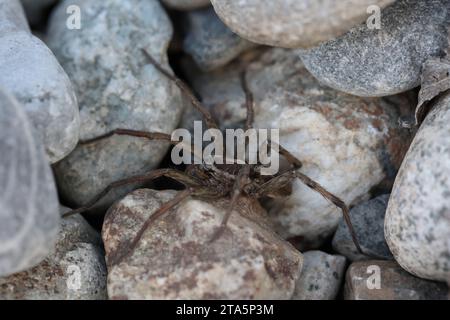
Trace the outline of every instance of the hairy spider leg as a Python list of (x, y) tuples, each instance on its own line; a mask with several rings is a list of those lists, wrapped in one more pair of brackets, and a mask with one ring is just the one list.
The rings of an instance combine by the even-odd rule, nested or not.
[(163, 176), (169, 178), (173, 179), (183, 184), (188, 188), (199, 187), (200, 183), (193, 177), (189, 176), (183, 172), (178, 170), (172, 169), (160, 169), (151, 171), (145, 174), (135, 176), (114, 182), (109, 185), (101, 192), (95, 196), (85, 205), (81, 207), (74, 210), (69, 211), (63, 214), (63, 218), (66, 218), (76, 214), (85, 212), (93, 208), (98, 201), (99, 201), (112, 190), (119, 187), (128, 185), (136, 183), (141, 183), (150, 181)]

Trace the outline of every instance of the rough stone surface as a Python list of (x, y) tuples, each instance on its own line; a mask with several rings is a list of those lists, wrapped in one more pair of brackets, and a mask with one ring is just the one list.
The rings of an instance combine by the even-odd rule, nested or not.
[(212, 8), (206, 9), (198, 10), (187, 13), (187, 34), (184, 40), (183, 48), (185, 52), (191, 55), (198, 66), (203, 70), (212, 70), (225, 65), (244, 51), (257, 45), (243, 39), (231, 31), (217, 16)]
[(370, 16), (367, 12), (369, 6), (376, 5), (383, 7), (394, 2), (394, 0), (342, 0), (338, 1), (332, 0), (279, 0), (275, 1), (269, 0), (211, 0), (215, 10), (228, 27), (244, 38), (254, 42), (273, 46), (290, 48), (309, 47), (316, 45), (321, 42), (329, 40), (341, 35), (354, 26), (366, 20)]
[(433, 0), (429, 1), (415, 0), (400, 0), (381, 12), (382, 24), (381, 29), (370, 29), (364, 24), (353, 29), (338, 39), (330, 41), (310, 50), (303, 50), (300, 54), (307, 69), (323, 83), (338, 90), (361, 96), (386, 96), (406, 91), (419, 85), (423, 63), (429, 58), (435, 56), (440, 56), (447, 46), (447, 28), (450, 22), (449, 14), (450, 10), (450, 2), (446, 0)]
[(352, 261), (363, 260), (372, 258), (392, 260), (393, 257), (386, 242), (384, 232), (384, 222), (387, 206), (389, 199), (389, 195), (382, 195), (367, 202), (362, 203), (351, 209), (350, 214), (353, 226), (357, 235), (358, 240), (365, 255), (359, 253), (357, 250), (347, 226), (342, 219), (335, 234), (332, 242), (334, 250), (345, 256)]
[(244, 199), (238, 204), (239, 212), (233, 212), (226, 231), (217, 241), (210, 243), (211, 238), (222, 219), (229, 200), (207, 202), (192, 199), (188, 199), (159, 219), (147, 229), (134, 251), (130, 252), (129, 244), (146, 219), (164, 203), (175, 196), (175, 191), (136, 190), (111, 208), (106, 218), (102, 234), (105, 245), (108, 265), (125, 253), (129, 254), (119, 262), (109, 266), (108, 283), (108, 294), (111, 299), (290, 299), (302, 265), (302, 255), (288, 243), (280, 238), (268, 228), (264, 220), (265, 211), (256, 203)]
[(24, 107), (41, 140), (44, 144), (49, 160), (54, 163), (60, 160), (73, 150), (78, 142), (79, 128), (79, 115), (76, 97), (68, 77), (51, 52), (43, 42), (31, 34), (21, 5), (18, 0), (0, 0), (0, 85), (12, 93)]
[[(117, 128), (121, 128), (171, 133), (180, 120), (182, 109), (181, 93), (178, 88), (155, 69), (147, 60), (141, 49), (145, 49), (165, 67), (169, 69), (166, 51), (172, 35), (172, 27), (169, 19), (158, 1), (137, 0), (132, 2), (119, 0), (104, 1), (86, 0), (68, 0), (61, 3), (55, 10), (50, 23), (48, 42), (73, 81), (80, 102), (81, 126), (80, 140), (88, 139), (96, 137)], [(150, 170), (159, 164), (168, 148), (168, 144), (139, 138), (120, 136), (115, 136), (87, 145), (79, 145), (72, 154), (54, 167), (61, 193), (68, 203), (75, 207), (85, 203), (94, 195), (101, 191), (111, 182)], [(65, 9), (68, 4), (78, 5), (83, 13), (81, 30), (68, 30), (65, 26), (67, 17)], [(103, 208), (107, 207), (116, 199), (126, 194), (126, 190), (120, 189), (104, 201)]]
[(429, 281), (414, 277), (405, 271), (396, 263), (392, 261), (379, 261), (374, 260), (370, 261), (362, 261), (353, 263), (347, 271), (346, 278), (345, 291), (344, 295), (346, 300), (447, 300), (448, 286), (442, 283)]
[(346, 258), (339, 255), (332, 255), (319, 251), (309, 251), (303, 254), (304, 262), (300, 277), (297, 281), (296, 287), (292, 300), (334, 300), (339, 292), (341, 284), (344, 278), (346, 263)]
[(178, 10), (191, 10), (200, 8), (208, 6), (211, 2), (208, 0), (162, 0), (163, 3), (170, 8)]
[(0, 276), (5, 276), (32, 267), (41, 261), (48, 254), (55, 242), (58, 230), (59, 220), (57, 193), (51, 171), (39, 140), (35, 136), (34, 130), (28, 120), (22, 106), (10, 95), (0, 88), (0, 188), (1, 192), (0, 203)]
[[(405, 96), (398, 96), (387, 99), (357, 97), (338, 92), (320, 84), (306, 70), (294, 50), (272, 49), (265, 53), (256, 61), (248, 66), (247, 77), (249, 86), (255, 97), (255, 128), (280, 128), (280, 143), (304, 162), (302, 171), (344, 200), (349, 205), (368, 199), (369, 190), (383, 181), (392, 181), (409, 145), (410, 137), (407, 130), (400, 129), (397, 122), (400, 115), (413, 113), (410, 103)], [(293, 194), (289, 197), (270, 202), (267, 207), (279, 233), (286, 238), (296, 237), (303, 244), (302, 249), (316, 248), (321, 245), (322, 241), (334, 232), (342, 215), (340, 210), (298, 181), (293, 184)], [(236, 115), (245, 115), (245, 98), (239, 83), (239, 74), (243, 63), (236, 62), (223, 70), (205, 74), (190, 74), (195, 79), (192, 83), (209, 107), (231, 124), (236, 122), (237, 116), (229, 117), (236, 109), (240, 110)], [(221, 71), (224, 77), (220, 82)]]
[(55, 250), (39, 265), (27, 271), (15, 274), (5, 278), (0, 278), (0, 300), (14, 300), (20, 299), (33, 300), (77, 300), (106, 299), (106, 269), (100, 236), (79, 214), (62, 220), (62, 224)]
[(450, 151), (450, 141), (446, 138), (450, 133), (448, 125), (450, 118), (450, 95), (446, 94), (438, 101), (423, 123), (413, 142), (396, 179), (387, 211), (385, 223), (385, 231), (387, 242), (395, 258), (402, 267), (417, 276), (433, 280), (450, 281), (450, 217), (450, 163), (447, 158)]
[(46, 11), (53, 5), (60, 0), (20, 0), (25, 10), (28, 20), (31, 25), (38, 25), (42, 23), (45, 17)]

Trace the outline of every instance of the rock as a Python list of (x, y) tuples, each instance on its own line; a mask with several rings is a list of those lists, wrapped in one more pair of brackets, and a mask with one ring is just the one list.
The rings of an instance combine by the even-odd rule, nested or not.
[[(280, 128), (280, 143), (304, 162), (302, 172), (321, 183), (327, 189), (343, 199), (349, 205), (355, 204), (369, 198), (369, 191), (383, 181), (393, 180), (409, 145), (410, 135), (408, 131), (399, 128), (397, 121), (400, 115), (413, 113), (410, 103), (405, 96), (398, 96), (387, 99), (357, 97), (338, 92), (320, 84), (306, 70), (294, 50), (271, 49), (248, 66), (247, 79), (255, 100), (255, 128)], [(285, 238), (297, 237), (300, 241), (302, 250), (319, 247), (325, 239), (333, 234), (342, 216), (341, 211), (296, 180), (292, 196), (267, 203), (267, 208), (278, 232)], [(239, 122), (238, 115), (245, 116), (245, 98), (239, 83), (239, 73), (244, 62), (237, 62), (209, 74), (195, 74), (193, 85), (206, 103), (231, 124)], [(241, 113), (234, 113), (238, 108)], [(233, 117), (225, 116), (233, 113)], [(223, 80), (219, 81), (222, 73)]]
[(367, 202), (362, 203), (351, 209), (350, 214), (353, 225), (362, 249), (366, 255), (362, 255), (357, 250), (347, 226), (342, 219), (333, 238), (333, 249), (343, 255), (352, 261), (363, 260), (367, 260), (374, 257), (381, 259), (392, 260), (393, 257), (385, 240), (384, 229), (384, 222), (387, 206), (389, 199), (389, 195), (381, 195)]
[(198, 66), (204, 71), (212, 70), (225, 65), (243, 52), (255, 46), (255, 44), (241, 38), (226, 27), (223, 23), (217, 16), (212, 7), (200, 10), (192, 11), (186, 14), (187, 26), (187, 34), (184, 40), (183, 48), (185, 52), (191, 55)]
[[(130, 3), (119, 0), (105, 1), (85, 0), (67, 1), (62, 2), (55, 10), (50, 22), (48, 40), (50, 45), (73, 81), (79, 99), (81, 119), (81, 128), (80, 139), (84, 140), (96, 137), (117, 128), (122, 128), (170, 133), (174, 130), (180, 120), (182, 109), (181, 93), (178, 88), (155, 69), (147, 60), (142, 51), (144, 48), (165, 67), (169, 69), (166, 51), (172, 35), (172, 27), (170, 21), (158, 1), (137, 0)], [(55, 166), (55, 173), (62, 196), (74, 207), (82, 205), (112, 182), (148, 171), (158, 165), (168, 148), (168, 144), (139, 138), (120, 136), (114, 136), (88, 145), (79, 145), (73, 153)], [(82, 28), (78, 30), (69, 30), (65, 26), (67, 16), (65, 10), (67, 4), (78, 5), (83, 13)], [(107, 208), (116, 199), (126, 194), (128, 189), (121, 189), (106, 198), (99, 210)]]
[(450, 142), (446, 138), (450, 132), (448, 125), (450, 118), (450, 94), (441, 97), (436, 103), (431, 112), (426, 118), (416, 136), (397, 176), (386, 213), (385, 228), (386, 240), (397, 262), (408, 271), (420, 277), (432, 280), (446, 281), (450, 282), (450, 223), (450, 163), (446, 160), (450, 151)]
[(312, 49), (300, 51), (300, 55), (307, 69), (324, 84), (341, 91), (360, 96), (386, 96), (406, 91), (419, 85), (423, 63), (430, 57), (441, 55), (448, 45), (447, 41), (448, 27), (450, 23), (449, 10), (450, 1), (446, 0), (423, 1), (419, 0), (399, 0), (393, 5), (387, 8), (381, 13), (382, 23), (381, 29), (370, 29), (365, 25), (356, 27), (338, 39), (330, 41)]
[(345, 295), (345, 300), (447, 300), (448, 288), (445, 284), (436, 282), (429, 281), (414, 277), (405, 271), (393, 261), (379, 261), (374, 260), (370, 261), (362, 261), (351, 264), (346, 274)]
[(296, 285), (295, 291), (292, 300), (334, 300), (339, 292), (341, 284), (344, 278), (346, 263), (346, 258), (339, 255), (332, 255), (319, 251), (309, 251), (303, 254), (304, 259), (302, 271)]
[(192, 10), (208, 6), (211, 2), (208, 0), (162, 0), (163, 3), (170, 8), (178, 10)]
[(55, 249), (41, 264), (27, 271), (15, 274), (6, 278), (0, 278), (0, 300), (15, 300), (22, 299), (29, 300), (95, 300), (107, 298), (106, 287), (106, 267), (104, 259), (104, 254), (101, 248), (101, 237), (79, 214), (62, 220), (62, 226)]
[(70, 80), (51, 52), (42, 41), (31, 34), (22, 8), (18, 0), (0, 0), (0, 85), (12, 93), (24, 107), (41, 140), (44, 144), (49, 160), (54, 163), (60, 160), (73, 150), (78, 142), (79, 128), (79, 117), (77, 101)]
[(52, 5), (56, 4), (60, 0), (20, 0), (25, 10), (29, 23), (34, 26), (43, 24), (47, 11)]
[(377, 5), (382, 8), (394, 2), (394, 0), (343, 0), (339, 1), (329, 0), (280, 0), (276, 1), (268, 0), (242, 0), (238, 1), (228, 0), (211, 0), (215, 10), (224, 23), (232, 30), (244, 38), (256, 43), (288, 48), (310, 47), (324, 41), (330, 40), (345, 33), (351, 28), (369, 18), (368, 9), (371, 5)]
[(59, 220), (57, 193), (52, 174), (43, 150), (42, 146), (25, 114), (23, 107), (11, 95), (0, 89), (0, 188), (1, 192), (0, 203), (0, 276), (6, 276), (29, 268), (39, 263), (51, 250), (57, 237)]
[[(107, 262), (109, 266), (108, 283), (108, 294), (111, 299), (288, 299), (292, 296), (295, 284), (302, 265), (302, 255), (289, 244), (270, 231), (265, 222), (265, 212), (256, 201), (244, 199), (238, 204), (239, 211), (232, 214), (227, 231), (215, 242), (210, 243), (211, 238), (220, 223), (230, 200), (215, 200), (207, 202), (196, 199), (187, 199), (149, 227), (133, 252), (129, 252), (129, 244), (148, 217), (164, 203), (175, 196), (176, 191), (156, 191), (147, 189), (135, 191), (111, 208), (106, 217), (102, 234), (105, 245)], [(127, 252), (127, 256), (118, 263), (111, 263)]]

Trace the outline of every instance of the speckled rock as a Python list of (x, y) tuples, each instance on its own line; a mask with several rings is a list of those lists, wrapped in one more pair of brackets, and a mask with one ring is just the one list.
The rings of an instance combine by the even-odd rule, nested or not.
[(244, 51), (245, 51), (257, 45), (241, 38), (230, 30), (217, 16), (212, 8), (205, 8), (207, 9), (198, 10), (187, 13), (186, 21), (187, 27), (187, 34), (184, 40), (183, 48), (186, 53), (190, 54), (198, 66), (203, 70), (212, 70), (225, 65)]
[[(226, 231), (219, 239), (211, 243), (211, 239), (222, 219), (229, 201), (215, 200), (211, 202), (188, 199), (154, 223), (144, 234), (134, 251), (130, 252), (129, 243), (147, 218), (164, 203), (175, 196), (176, 191), (136, 190), (111, 208), (106, 218), (102, 234), (105, 245), (108, 268), (108, 294), (111, 299), (288, 299), (292, 296), (295, 284), (302, 265), (302, 255), (288, 243), (282, 240), (268, 228), (265, 222), (265, 212), (258, 203), (243, 199), (238, 205), (239, 212), (233, 212)], [(124, 258), (113, 264), (124, 253), (128, 254)]]
[(356, 27), (338, 39), (330, 41), (310, 50), (301, 51), (300, 54), (307, 69), (323, 83), (338, 90), (360, 96), (386, 96), (406, 91), (419, 85), (423, 62), (433, 56), (440, 56), (447, 46), (447, 28), (450, 23), (450, 0), (433, 0), (429, 1), (415, 0), (400, 0), (381, 12), (382, 26), (379, 30), (368, 29), (366, 25)]
[[(119, 0), (104, 1), (86, 0), (68, 0), (61, 3), (55, 10), (50, 22), (48, 41), (51, 47), (73, 81), (80, 102), (81, 126), (80, 139), (84, 140), (96, 137), (116, 128), (123, 128), (171, 133), (180, 120), (182, 109), (181, 93), (178, 88), (155, 69), (147, 60), (141, 49), (145, 49), (154, 57), (169, 69), (166, 51), (172, 35), (172, 26), (166, 14), (158, 1), (139, 0), (131, 2)], [(168, 148), (168, 144), (132, 137), (115, 136), (87, 145), (79, 145), (71, 155), (55, 166), (55, 173), (62, 196), (74, 207), (84, 204), (94, 195), (101, 191), (111, 182), (149, 170), (158, 165)], [(81, 30), (68, 30), (65, 26), (67, 16), (65, 10), (69, 3), (80, 7), (83, 14)], [(126, 194), (125, 190), (119, 189), (103, 202), (102, 209), (106, 208), (116, 199)]]
[[(389, 99), (369, 98), (361, 98), (341, 93), (320, 84), (307, 72), (294, 50), (271, 49), (248, 66), (247, 79), (255, 98), (255, 127), (260, 128), (280, 128), (280, 143), (304, 162), (302, 171), (344, 200), (350, 205), (368, 198), (369, 190), (384, 180), (392, 181), (409, 145), (410, 137), (408, 131), (399, 128), (397, 121), (401, 114), (413, 114), (409, 101), (403, 96), (390, 97)], [(293, 194), (289, 197), (269, 202), (267, 206), (277, 231), (285, 238), (297, 237), (300, 241), (302, 250), (320, 246), (323, 240), (334, 232), (342, 215), (340, 211), (319, 195), (298, 182), (294, 183)], [(222, 70), (224, 76), (221, 82), (219, 69), (209, 74), (195, 75), (196, 81), (192, 82), (204, 101), (227, 121), (231, 124), (237, 121), (237, 115), (245, 116), (245, 98), (239, 83), (239, 72), (243, 66), (237, 62)], [(231, 118), (226, 116), (237, 109), (242, 110)]]
[(170, 8), (178, 10), (191, 10), (200, 8), (208, 6), (211, 2), (208, 0), (162, 0), (163, 3)]
[[(15, 274), (5, 278), (0, 278), (0, 300), (34, 299), (45, 300), (91, 300), (106, 299), (106, 267), (104, 259), (104, 254), (101, 248), (101, 237), (79, 214), (62, 220), (62, 224), (55, 250), (39, 265), (27, 271)], [(63, 212), (68, 210), (62, 207)]]
[(383, 7), (394, 2), (394, 0), (342, 0), (338, 1), (330, 0), (280, 0), (276, 1), (268, 0), (211, 0), (215, 10), (228, 27), (244, 38), (254, 42), (273, 46), (290, 48), (309, 47), (316, 45), (321, 42), (329, 40), (341, 35), (354, 26), (364, 21), (369, 17), (368, 10), (369, 6), (376, 5)]
[(367, 202), (362, 203), (351, 209), (350, 214), (353, 226), (365, 255), (359, 253), (356, 248), (346, 224), (342, 219), (334, 236), (332, 242), (334, 250), (345, 256), (352, 261), (368, 259), (372, 258), (393, 260), (393, 257), (385, 240), (384, 229), (384, 222), (387, 206), (389, 199), (389, 195), (381, 195)]
[(78, 142), (79, 128), (79, 115), (76, 97), (68, 77), (57, 61), (52, 53), (43, 42), (31, 34), (22, 8), (19, 0), (0, 0), (0, 85), (11, 92), (24, 107), (41, 140), (44, 144), (49, 160), (54, 163), (60, 160), (73, 150)]
[(363, 261), (352, 263), (346, 273), (345, 296), (345, 300), (447, 300), (448, 287), (442, 283), (429, 281), (414, 277), (402, 269), (399, 265), (392, 261), (380, 261), (373, 260), (369, 261)]
[(47, 10), (59, 0), (20, 0), (25, 10), (27, 16), (28, 22), (32, 25), (38, 25), (43, 23)]
[(0, 188), (1, 192), (0, 203), (0, 276), (5, 276), (31, 267), (42, 261), (52, 248), (57, 237), (59, 221), (57, 193), (51, 171), (44, 153), (43, 148), (23, 110), (23, 106), (19, 104), (13, 96), (0, 89)]
[(296, 287), (292, 300), (334, 300), (339, 292), (341, 284), (344, 278), (346, 263), (346, 258), (339, 255), (332, 255), (319, 251), (309, 251), (303, 254), (304, 260), (303, 267), (299, 278), (297, 281)]
[(395, 258), (402, 267), (417, 276), (433, 280), (450, 281), (450, 220), (450, 162), (446, 160), (450, 151), (450, 143), (447, 138), (450, 132), (448, 125), (450, 118), (450, 94), (441, 97), (423, 123), (413, 142), (396, 179), (387, 211), (385, 223), (386, 240)]

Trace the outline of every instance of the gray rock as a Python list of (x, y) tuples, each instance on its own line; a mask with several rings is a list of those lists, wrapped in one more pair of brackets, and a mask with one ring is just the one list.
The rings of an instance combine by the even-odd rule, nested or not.
[(394, 2), (394, 0), (319, 0), (241, 0), (237, 1), (231, 0), (210, 0), (219, 16), (229, 28), (244, 38), (254, 42), (273, 46), (291, 48), (305, 48), (313, 46), (341, 35), (354, 26), (369, 18), (368, 9), (370, 5), (377, 5), (382, 8)]
[(225, 65), (243, 52), (255, 46), (255, 44), (243, 39), (231, 31), (217, 16), (211, 7), (206, 9), (198, 10), (187, 13), (187, 34), (183, 44), (184, 51), (190, 54), (198, 66), (205, 71), (212, 70)]
[(385, 96), (403, 92), (418, 86), (423, 64), (428, 58), (441, 55), (447, 46), (447, 28), (450, 23), (449, 15), (450, 9), (448, 0), (433, 0), (429, 1), (415, 0), (400, 0), (381, 12), (382, 24), (381, 29), (369, 29), (365, 24), (354, 28), (340, 38), (330, 41), (312, 49), (300, 51), (300, 55), (307, 69), (323, 83), (335, 89), (359, 96)]
[(32, 25), (39, 25), (43, 23), (45, 16), (47, 10), (59, 0), (20, 0), (25, 10), (27, 16), (28, 22)]
[(332, 255), (319, 251), (309, 251), (303, 254), (304, 262), (300, 277), (297, 282), (294, 294), (292, 300), (334, 300), (337, 296), (344, 278), (346, 263), (346, 258), (339, 255)]
[(162, 0), (163, 3), (170, 8), (178, 10), (191, 10), (201, 8), (209, 5), (211, 1), (207, 0)]
[(441, 97), (423, 123), (414, 140), (397, 176), (391, 196), (386, 215), (385, 226), (386, 240), (397, 262), (408, 271), (420, 277), (428, 279), (450, 282), (450, 162), (448, 158), (450, 151), (450, 142), (448, 138), (450, 131), (448, 124), (450, 120), (450, 94)]
[(355, 230), (358, 240), (365, 255), (359, 253), (356, 248), (346, 223), (342, 219), (334, 236), (332, 243), (334, 250), (345, 256), (352, 261), (374, 258), (391, 260), (393, 257), (385, 240), (384, 229), (384, 220), (389, 199), (389, 195), (382, 195), (376, 198), (358, 205), (351, 209), (350, 214), (353, 226)]
[(79, 128), (79, 115), (77, 101), (70, 80), (51, 52), (42, 41), (31, 34), (25, 18), (23, 10), (18, 0), (0, 0), (0, 85), (14, 94), (24, 107), (41, 140), (44, 144), (49, 160), (54, 163), (60, 160), (73, 150), (78, 142)]
[[(270, 49), (248, 66), (247, 79), (255, 100), (255, 128), (280, 128), (280, 143), (304, 162), (302, 171), (344, 200), (349, 205), (356, 204), (369, 198), (369, 191), (383, 181), (392, 181), (409, 146), (410, 134), (398, 126), (398, 117), (404, 113), (412, 115), (411, 105), (405, 96), (390, 97), (389, 99), (355, 97), (334, 90), (320, 84), (304, 67), (294, 50)], [(267, 208), (278, 232), (285, 238), (296, 237), (302, 241), (301, 250), (318, 248), (326, 238), (333, 234), (342, 216), (341, 211), (320, 196), (296, 180), (293, 186), (293, 192), (291, 196), (268, 202)], [(245, 98), (239, 80), (239, 74), (246, 64), (245, 59), (241, 58), (226, 67), (210, 73), (189, 73), (194, 87), (220, 120), (231, 125), (237, 122), (241, 116), (245, 116)]]
[(405, 271), (396, 263), (392, 261), (382, 261), (373, 260), (369, 261), (362, 261), (351, 264), (347, 271), (344, 293), (345, 300), (446, 300), (449, 292), (447, 286), (442, 283), (429, 281), (414, 277)]
[[(111, 208), (105, 220), (102, 234), (105, 246), (108, 269), (108, 294), (111, 299), (289, 299), (292, 295), (302, 264), (302, 254), (270, 230), (265, 223), (266, 213), (255, 200), (243, 199), (238, 203), (236, 211), (232, 214), (225, 233), (215, 242), (209, 242), (220, 224), (229, 205), (229, 199), (208, 201), (188, 199), (149, 226), (135, 249), (131, 252), (130, 243), (147, 218), (164, 203), (175, 196), (176, 191), (137, 190), (126, 197)], [(122, 254), (127, 254), (122, 260), (116, 261)]]
[(27, 118), (22, 106), (10, 95), (0, 88), (0, 188), (1, 192), (0, 203), (0, 276), (4, 276), (27, 269), (37, 264), (45, 258), (52, 248), (57, 237), (59, 222), (58, 204), (57, 193), (52, 174), (40, 142)]
[[(182, 109), (181, 93), (178, 88), (155, 69), (147, 60), (141, 49), (145, 49), (165, 67), (169, 69), (166, 51), (172, 35), (171, 22), (158, 1), (136, 0), (132, 5), (121, 0), (102, 1), (88, 0), (68, 0), (61, 3), (54, 12), (50, 22), (48, 42), (73, 81), (79, 99), (81, 120), (80, 139), (84, 140), (96, 137), (117, 128), (152, 131), (171, 133), (180, 120)], [(158, 165), (168, 148), (166, 143), (148, 141), (144, 139), (121, 136), (115, 136), (89, 145), (79, 145), (73, 153), (55, 166), (55, 172), (62, 196), (74, 207), (80, 206), (111, 183), (120, 179), (147, 171)], [(64, 10), (68, 4), (78, 5), (82, 13), (82, 28), (78, 30), (70, 30), (65, 27), (67, 15)], [(126, 190), (120, 189), (104, 201), (103, 208), (108, 207), (116, 199), (126, 194)]]
[(55, 249), (44, 261), (37, 266), (27, 271), (15, 274), (5, 278), (0, 278), (0, 300), (15, 300), (20, 299), (33, 300), (95, 300), (107, 298), (106, 285), (106, 277), (107, 273), (104, 258), (104, 253), (101, 247), (101, 237), (79, 214), (62, 220), (62, 226)]

